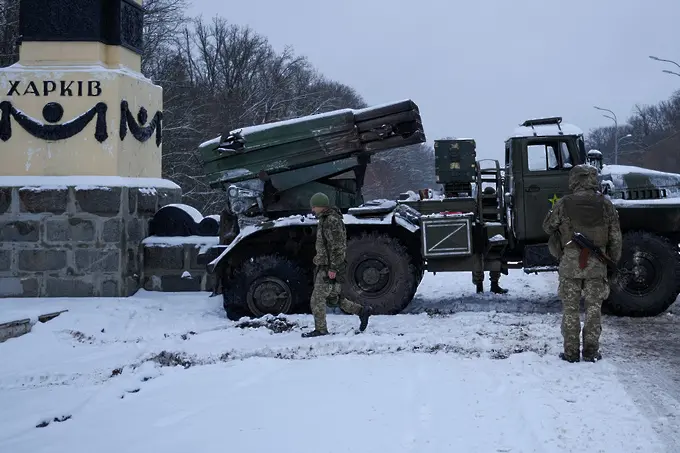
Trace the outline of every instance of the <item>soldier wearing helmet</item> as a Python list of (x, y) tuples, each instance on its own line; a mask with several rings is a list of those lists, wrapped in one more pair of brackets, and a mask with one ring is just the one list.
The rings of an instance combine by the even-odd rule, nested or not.
[(609, 294), (609, 288), (607, 266), (586, 249), (580, 249), (571, 239), (574, 233), (581, 233), (610, 257), (615, 263), (621, 258), (622, 238), (618, 214), (611, 201), (599, 191), (598, 174), (596, 167), (581, 164), (572, 168), (569, 177), (569, 187), (572, 193), (560, 199), (544, 219), (543, 230), (550, 235), (549, 248), (551, 252), (559, 261), (559, 282), (558, 293), (562, 301), (563, 311), (561, 330), (564, 341), (564, 350), (559, 357), (569, 362), (578, 362), (580, 358), (580, 334), (581, 328), (579, 311), (581, 296), (585, 296), (585, 320), (583, 330), (583, 359), (587, 361), (597, 361), (602, 357), (598, 347), (601, 333), (601, 310), (602, 304)]

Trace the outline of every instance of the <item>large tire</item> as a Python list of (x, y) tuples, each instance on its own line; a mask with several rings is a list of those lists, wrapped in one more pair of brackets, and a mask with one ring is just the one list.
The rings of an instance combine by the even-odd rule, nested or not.
[(623, 238), (622, 255), (619, 266), (625, 272), (618, 272), (610, 277), (610, 294), (605, 304), (605, 312), (617, 316), (628, 316), (633, 317), (656, 316), (666, 311), (670, 305), (674, 303), (680, 291), (680, 256), (677, 245), (672, 244), (668, 239), (651, 233), (638, 231), (625, 234)]
[(308, 304), (311, 293), (310, 279), (300, 267), (292, 261), (277, 255), (262, 255), (254, 258), (245, 260), (235, 271), (233, 276), (223, 276), (223, 294), (224, 306), (228, 319), (236, 321), (243, 317), (260, 317), (266, 314), (276, 315), (290, 313), (306, 302)]
[(363, 305), (371, 305), (374, 309), (373, 313), (392, 315), (400, 313), (409, 305), (417, 289), (418, 271), (406, 249), (395, 239), (385, 235), (375, 234), (366, 234), (349, 239), (347, 247), (347, 267), (346, 280), (343, 284), (343, 295), (347, 298)]

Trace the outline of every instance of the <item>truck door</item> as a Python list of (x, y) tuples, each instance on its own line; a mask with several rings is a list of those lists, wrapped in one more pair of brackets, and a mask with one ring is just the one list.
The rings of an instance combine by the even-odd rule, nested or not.
[(574, 162), (578, 162), (578, 150), (573, 139), (566, 138), (536, 138), (528, 139), (523, 161), (523, 193), (516, 196), (523, 196), (525, 237), (527, 243), (534, 243), (547, 242), (548, 237), (543, 230), (542, 225), (544, 218), (558, 199), (569, 193), (569, 171), (572, 167)]

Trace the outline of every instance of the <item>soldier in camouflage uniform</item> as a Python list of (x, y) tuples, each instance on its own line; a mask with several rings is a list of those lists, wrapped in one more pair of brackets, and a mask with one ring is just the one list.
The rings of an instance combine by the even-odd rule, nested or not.
[(341, 284), (344, 280), (346, 268), (346, 232), (341, 212), (336, 207), (331, 207), (327, 196), (322, 193), (316, 193), (310, 200), (312, 210), (318, 219), (316, 242), (316, 255), (314, 259), (315, 269), (314, 287), (310, 303), (315, 325), (315, 330), (301, 334), (304, 338), (314, 337), (328, 334), (326, 319), (326, 306), (339, 306), (345, 313), (357, 315), (361, 318), (359, 330), (363, 332), (367, 328), (368, 319), (372, 311), (372, 307), (360, 305), (341, 296)]
[(595, 362), (600, 359), (599, 342), (601, 331), (601, 308), (603, 300), (609, 296), (609, 290), (607, 266), (591, 253), (581, 250), (571, 239), (574, 232), (579, 232), (588, 238), (615, 262), (621, 258), (622, 238), (618, 214), (610, 200), (600, 193), (596, 168), (589, 165), (577, 165), (569, 173), (569, 187), (573, 193), (560, 199), (546, 217), (543, 223), (543, 229), (551, 236), (549, 244), (550, 251), (559, 261), (559, 285), (558, 292), (563, 304), (563, 314), (561, 330), (564, 341), (564, 352), (560, 354), (560, 358), (569, 362), (577, 362), (580, 358), (580, 333), (581, 329), (579, 307), (582, 293), (585, 299), (585, 320), (583, 330), (583, 360)]
[[(474, 269), (472, 272), (472, 280), (476, 288), (476, 293), (484, 293), (484, 288), (483, 284), (484, 278), (484, 273), (483, 269), (484, 263), (484, 256), (480, 253), (478, 253), (473, 256), (474, 264)], [(501, 272), (499, 271), (489, 271), (490, 291), (496, 294), (504, 294), (508, 293), (508, 290), (500, 287), (499, 283)], [(485, 207), (497, 207), (498, 203), (496, 199), (484, 198), (482, 202)], [(493, 195), (497, 192), (491, 187), (487, 187), (483, 190), (485, 195)], [(496, 217), (491, 216), (483, 220), (487, 221), (499, 221)]]

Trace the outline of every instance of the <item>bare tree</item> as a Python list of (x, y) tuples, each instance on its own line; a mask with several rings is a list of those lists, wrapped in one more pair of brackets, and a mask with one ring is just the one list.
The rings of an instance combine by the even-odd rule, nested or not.
[(0, 0), (0, 67), (5, 67), (13, 64), (18, 61), (19, 57), (18, 51), (17, 40), (19, 36), (19, 0)]
[[(675, 157), (680, 151), (680, 144), (677, 138), (680, 128), (680, 90), (666, 100), (654, 105), (635, 105), (632, 114), (624, 125), (620, 125), (618, 132), (612, 127), (604, 127), (591, 130), (588, 136), (587, 143), (589, 147), (601, 150), (607, 163), (611, 163), (616, 138), (618, 137), (620, 162), (624, 164), (640, 166), (668, 171), (680, 172), (680, 160)], [(630, 133), (631, 137), (621, 138)]]

